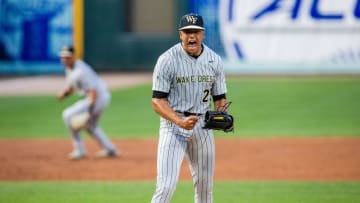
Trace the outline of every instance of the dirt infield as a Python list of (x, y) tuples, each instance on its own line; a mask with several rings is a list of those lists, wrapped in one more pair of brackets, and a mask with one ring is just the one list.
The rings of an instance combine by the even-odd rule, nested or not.
[[(216, 157), (215, 180), (298, 180), (321, 181), (360, 181), (360, 138), (272, 138), (254, 139), (216, 138)], [(0, 181), (22, 181), (27, 180), (31, 181), (44, 180), (95, 180), (108, 181), (131, 180), (149, 180), (154, 181), (156, 176), (156, 155), (157, 139), (127, 139), (115, 140), (115, 144), (122, 150), (122, 157), (113, 159), (95, 159), (93, 155), (99, 148), (92, 139), (85, 139), (90, 154), (87, 159), (76, 161), (67, 160), (67, 155), (71, 148), (70, 140), (53, 140), (45, 139), (13, 140), (0, 140)], [(180, 176), (180, 180), (191, 180), (186, 160)]]

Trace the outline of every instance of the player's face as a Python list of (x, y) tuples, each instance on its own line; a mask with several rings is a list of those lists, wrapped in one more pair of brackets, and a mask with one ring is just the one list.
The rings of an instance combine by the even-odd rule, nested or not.
[(74, 64), (74, 58), (72, 57), (61, 57), (60, 60), (61, 58), (61, 63), (67, 68), (72, 68)]
[(182, 42), (182, 46), (185, 51), (191, 56), (199, 56), (201, 52), (202, 47), (201, 46), (202, 42), (204, 38), (204, 31), (199, 29), (186, 29), (188, 30), (183, 30), (179, 32), (180, 34), (180, 38)]

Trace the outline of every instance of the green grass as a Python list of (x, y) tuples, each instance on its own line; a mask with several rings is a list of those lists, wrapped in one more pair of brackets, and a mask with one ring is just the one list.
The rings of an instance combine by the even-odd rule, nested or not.
[[(298, 79), (228, 79), (228, 99), (233, 102), (229, 111), (235, 116), (235, 133), (226, 134), (232, 136), (343, 136), (360, 136), (360, 110), (359, 106), (360, 96), (360, 79)], [(20, 137), (24, 138), (43, 137), (68, 137), (68, 133), (63, 124), (61, 117), (62, 110), (76, 101), (77, 97), (72, 97), (61, 104), (52, 96), (36, 96), (34, 97), (0, 97), (0, 138), (15, 138)], [(126, 138), (137, 137), (158, 137), (159, 117), (151, 110), (151, 85), (149, 84), (122, 90), (112, 91), (112, 104), (105, 112), (100, 124), (110, 137)], [(225, 133), (217, 132), (216, 135), (221, 135)]]
[[(144, 202), (150, 202), (155, 186), (153, 182), (0, 182), (0, 202), (23, 203), (31, 203), (35, 202), (40, 203), (86, 203), (121, 202), (141, 203)], [(216, 182), (214, 185), (214, 202), (227, 203), (329, 203), (353, 203), (360, 202), (360, 183), (344, 182), (331, 183), (305, 182), (291, 183), (293, 182), (258, 182)], [(193, 188), (191, 182), (179, 182), (171, 203), (180, 203), (193, 202)]]
[[(225, 136), (247, 137), (292, 136), (360, 136), (360, 79), (307, 79), (240, 79), (228, 79), (228, 99), (233, 102), (229, 110), (235, 116), (235, 134), (230, 133)], [(0, 182), (0, 202), (23, 203), (31, 202), (44, 203), (79, 203), (130, 202), (134, 203), (143, 202), (149, 202), (154, 191), (156, 182), (5, 182)], [(360, 182), (214, 182), (214, 202), (229, 203), (348, 203), (360, 202)], [(61, 118), (62, 110), (76, 101), (78, 97), (73, 97), (61, 103), (56, 100), (54, 96), (40, 96), (6, 97), (2, 96), (0, 100), (0, 138), (70, 138)], [(112, 91), (112, 104), (106, 111), (101, 121), (101, 125), (110, 137), (117, 138), (148, 137), (158, 137), (159, 117), (151, 110), (151, 85), (147, 84), (123, 90)], [(191, 182), (179, 182), (172, 203), (193, 202), (193, 188)], [(224, 133), (216, 132), (216, 135), (224, 137)]]
[(320, 80), (310, 79), (297, 80), (285, 79), (266, 79), (264, 80), (251, 80), (230, 82), (228, 86), (229, 90), (229, 98), (235, 102), (230, 111), (236, 112), (237, 123), (237, 127), (242, 135), (271, 136), (286, 136), (290, 135), (309, 136), (330, 136), (360, 135), (360, 110), (359, 106), (360, 96), (360, 80), (318, 79)]
[[(61, 102), (57, 101), (54, 96), (36, 96), (30, 97), (26, 96), (16, 97), (0, 97), (0, 138), (10, 138), (59, 137), (68, 137), (68, 132), (63, 123), (61, 115), (63, 110), (80, 98), (75, 95)], [(101, 121), (101, 125), (110, 137), (156, 137), (159, 123), (159, 118), (151, 109), (151, 89), (149, 85), (145, 85), (119, 91), (112, 92), (112, 98), (111, 105), (105, 111)]]

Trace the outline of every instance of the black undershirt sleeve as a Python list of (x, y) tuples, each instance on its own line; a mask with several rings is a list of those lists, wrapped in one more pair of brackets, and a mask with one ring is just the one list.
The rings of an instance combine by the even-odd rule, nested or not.
[(167, 98), (169, 94), (169, 93), (159, 91), (155, 91), (154, 89), (152, 96), (152, 98), (159, 98), (157, 99), (163, 98)]
[(219, 95), (215, 95), (213, 96), (213, 100), (214, 102), (222, 99), (226, 99), (226, 94), (223, 94)]

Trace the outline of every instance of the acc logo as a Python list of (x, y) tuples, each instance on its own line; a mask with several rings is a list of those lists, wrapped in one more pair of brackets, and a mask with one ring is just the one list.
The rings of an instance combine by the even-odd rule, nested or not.
[(220, 30), (226, 53), (230, 58), (249, 61), (264, 62), (320, 62), (329, 61), (341, 50), (346, 50), (355, 49), (360, 51), (360, 17), (360, 0), (259, 0), (255, 1), (251, 0), (222, 0), (219, 6)]

